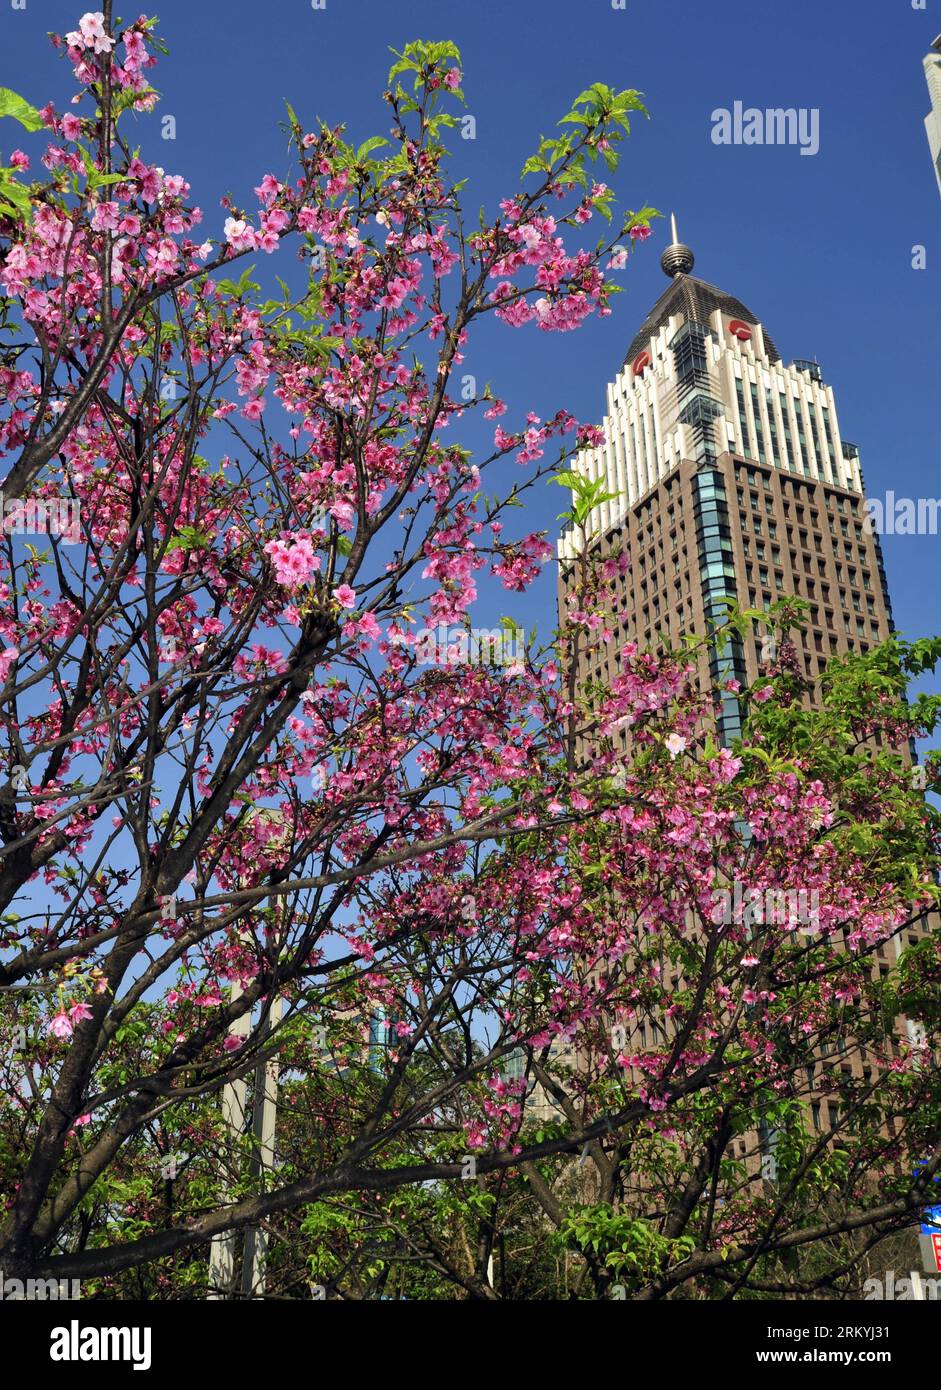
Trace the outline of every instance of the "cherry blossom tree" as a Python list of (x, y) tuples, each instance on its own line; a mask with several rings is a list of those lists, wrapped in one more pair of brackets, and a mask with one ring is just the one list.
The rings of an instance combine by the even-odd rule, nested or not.
[[(786, 665), (742, 700), (753, 716), (742, 748), (717, 749), (685, 655), (620, 650), (620, 673), (606, 690), (574, 678), (586, 647), (614, 640), (604, 583), (626, 558), (582, 558), (578, 591), (551, 648), (520, 642), (514, 624), (476, 660), (467, 659), (479, 584), (522, 593), (553, 552), (544, 533), (513, 527), (533, 489), (553, 476), (572, 486), (575, 519), (594, 504), (564, 467), (598, 432), (567, 412), (515, 420), (489, 387), (467, 400), (452, 385), (471, 331), (490, 316), (521, 332), (565, 332), (610, 311), (608, 270), (649, 234), (652, 208), (613, 218), (612, 172), (641, 96), (596, 84), (580, 95), (489, 222), (466, 223), (445, 142), (462, 100), (461, 56), (451, 43), (410, 43), (397, 55), (384, 96), (392, 131), (352, 148), (340, 127), (306, 126), (288, 107), (292, 163), (207, 227), (185, 179), (146, 162), (125, 135), (127, 115), (154, 109), (155, 21), (115, 28), (109, 3), (56, 40), (78, 83), (68, 114), (5, 93), (0, 110), (44, 143), (39, 156), (16, 150), (0, 174), (4, 492), (0, 716), (9, 779), (0, 799), (2, 1068), (0, 1265), (6, 1273), (121, 1281), (157, 1263), (156, 1285), (205, 1291), (208, 1241), (261, 1223), (286, 1243), (332, 1229), (334, 1201), (416, 1212), (409, 1253), (469, 1297), (494, 1296), (485, 1271), (497, 1232), (488, 1185), (524, 1181), (598, 1295), (626, 1280), (640, 1297), (722, 1269), (752, 1279), (758, 1261), (825, 1237), (828, 1220), (812, 1221), (814, 1183), (833, 1178), (801, 1138), (799, 1077), (841, 1032), (866, 1041), (893, 1084), (858, 1095), (859, 1144), (842, 1162), (842, 1230), (910, 1221), (939, 1162), (933, 1150), (936, 940), (910, 951), (878, 1000), (867, 982), (872, 956), (932, 906), (938, 828), (895, 745), (935, 724), (936, 702), (904, 703), (907, 677), (939, 659), (937, 644), (899, 645), (832, 675), (825, 714), (805, 711)], [(223, 1123), (222, 1090), (276, 1056), (283, 1075), (279, 1167), (260, 1175), (247, 1137)], [(716, 905), (741, 880), (764, 891), (812, 889), (821, 904), (812, 937)], [(477, 1213), (470, 1268), (418, 1233), (429, 1183)], [(727, 1146), (765, 1123), (795, 1151), (772, 1193)], [(599, 1181), (583, 1203), (554, 1195), (577, 1153), (589, 1155)], [(477, 461), (455, 438), (464, 413), (493, 421), (493, 448)], [(533, 1079), (559, 1104), (559, 1124), (533, 1132), (523, 1099)], [(890, 1005), (921, 1020), (920, 1043), (886, 1056)], [(75, 509), (37, 545), (19, 540), (27, 516), (56, 517)], [(633, 1045), (646, 1012), (663, 1022), (660, 1040)], [(573, 1071), (557, 1063), (561, 1039), (585, 1061)], [(270, 255), (289, 279), (264, 282)]]

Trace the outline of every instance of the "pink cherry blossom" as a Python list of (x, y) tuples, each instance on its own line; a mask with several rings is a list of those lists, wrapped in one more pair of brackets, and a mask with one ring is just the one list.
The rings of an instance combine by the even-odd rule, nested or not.
[(226, 240), (234, 252), (254, 249), (256, 245), (256, 234), (247, 222), (230, 216), (225, 222), (223, 231)]
[(308, 581), (321, 565), (320, 557), (315, 554), (310, 540), (306, 537), (298, 537), (292, 541), (274, 540), (267, 543), (264, 551), (270, 555), (275, 566), (277, 582), (292, 591)]
[(104, 13), (99, 12), (88, 12), (81, 17), (78, 31), (72, 31), (66, 35), (66, 41), (72, 46), (78, 48), (91, 48), (95, 54), (108, 53), (114, 46), (114, 40), (108, 36), (104, 28)]
[(687, 748), (687, 740), (681, 735), (675, 732), (668, 735), (664, 740), (664, 744), (673, 759), (674, 759)]
[(8, 647), (0, 650), (0, 682), (5, 682), (12, 666), (19, 656), (19, 650), (15, 647)]

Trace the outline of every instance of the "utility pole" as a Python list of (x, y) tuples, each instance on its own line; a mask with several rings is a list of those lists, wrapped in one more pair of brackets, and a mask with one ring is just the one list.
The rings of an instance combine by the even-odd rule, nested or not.
[[(266, 1062), (260, 1062), (256, 1070), (253, 1119), (253, 1150), (250, 1167), (253, 1188), (263, 1191), (274, 1165), (279, 1066), (278, 1058), (272, 1055)], [(248, 1298), (264, 1296), (265, 1287), (267, 1248), (267, 1236), (260, 1226), (246, 1230), (243, 1256), (242, 1279), (242, 1295)], [(283, 1014), (283, 999), (277, 995), (271, 1003), (266, 1034), (277, 1028)]]
[[(266, 1062), (259, 1062), (256, 1069), (253, 1095), (251, 1177), (263, 1186), (274, 1162), (279, 1063), (273, 1056)], [(238, 1231), (227, 1231), (213, 1237), (210, 1250), (208, 1298), (212, 1300), (228, 1299), (235, 1295), (236, 1260), (239, 1236)], [(260, 1228), (250, 1228), (244, 1233), (241, 1287), (242, 1297), (260, 1297), (264, 1295), (267, 1240)], [(247, 1080), (241, 1076), (223, 1087), (221, 1107), (224, 1128), (229, 1142), (229, 1150), (237, 1155), (245, 1127), (247, 1100)], [(229, 1036), (238, 1038), (244, 1043), (252, 1028), (251, 1012), (247, 1011), (230, 1026)], [(277, 995), (271, 1003), (266, 1034), (279, 1025), (283, 1012), (283, 999)], [(242, 987), (236, 982), (230, 988), (233, 1003), (242, 995)]]
[[(237, 1235), (236, 1231), (227, 1231), (213, 1237), (210, 1250), (208, 1299), (223, 1299), (230, 1296), (234, 1282)], [(221, 1103), (223, 1126), (229, 1153), (236, 1149), (244, 1129), (247, 1083), (243, 1076), (224, 1084)], [(251, 1028), (251, 1012), (247, 1011), (230, 1025), (228, 1036), (238, 1038), (243, 1044)], [(231, 998), (234, 1003), (243, 992), (241, 986), (235, 981), (231, 987)]]

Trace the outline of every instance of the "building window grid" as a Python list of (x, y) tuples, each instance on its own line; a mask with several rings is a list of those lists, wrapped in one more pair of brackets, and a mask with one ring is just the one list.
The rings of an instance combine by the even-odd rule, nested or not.
[(781, 453), (779, 443), (773, 396), (771, 390), (766, 388), (766, 405), (771, 445), (772, 463), (778, 466), (782, 463)]
[(751, 447), (743, 385), (741, 379), (736, 378), (736, 385), (738, 409), (743, 453), (746, 458), (754, 457)]
[(823, 460), (824, 456), (819, 435), (815, 408), (811, 403), (808, 407), (809, 417), (816, 458), (816, 474), (818, 477), (823, 476)]
[(642, 492), (646, 493), (654, 485), (648, 456), (646, 420), (647, 412), (643, 409), (639, 414), (638, 427), (640, 439), (644, 481)]
[(767, 463), (764, 433), (759, 396), (756, 384), (751, 381), (750, 390), (753, 412), (755, 434), (757, 443), (758, 458), (761, 463)]
[(799, 471), (794, 456), (793, 438), (791, 430), (791, 417), (789, 412), (787, 394), (783, 391), (779, 391), (779, 399), (787, 460), (790, 471), (794, 472)]
[(795, 403), (795, 411), (798, 433), (800, 460), (800, 466), (799, 471), (806, 475), (810, 474), (809, 460), (810, 456), (804, 426), (804, 415), (799, 403)]
[(824, 424), (826, 442), (831, 468), (831, 472), (835, 481), (838, 477), (836, 455), (831, 421), (829, 409), (823, 405), (821, 412)]

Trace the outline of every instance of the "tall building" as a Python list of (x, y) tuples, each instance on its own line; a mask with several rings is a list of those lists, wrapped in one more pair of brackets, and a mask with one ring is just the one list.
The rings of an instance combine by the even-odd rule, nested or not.
[(925, 120), (926, 129), (939, 189), (941, 193), (941, 34), (933, 42), (931, 51), (924, 57), (924, 68), (930, 95), (932, 108)]
[[(628, 551), (632, 568), (613, 582), (610, 598), (619, 621), (618, 641), (588, 654), (578, 677), (611, 676), (617, 650), (624, 641), (677, 648), (684, 633), (702, 634), (727, 616), (727, 599), (765, 610), (782, 595), (798, 594), (811, 604), (799, 652), (805, 676), (814, 680), (831, 656), (886, 640), (893, 626), (878, 535), (868, 526), (858, 448), (842, 438), (833, 392), (816, 360), (798, 359), (785, 365), (766, 327), (741, 300), (693, 275), (693, 251), (678, 241), (674, 219), (673, 241), (660, 260), (669, 283), (631, 342), (624, 363), (608, 391), (603, 444), (580, 455), (574, 467), (606, 482), (605, 492), (618, 495), (598, 506), (584, 530), (566, 530), (558, 544), (561, 602), (573, 581), (576, 557), (585, 546), (604, 554)], [(730, 675), (750, 685), (767, 665), (767, 648), (760, 634), (748, 645), (734, 641), (701, 657), (700, 683), (713, 688)], [(730, 694), (717, 712), (720, 735), (727, 741), (739, 731), (739, 702)]]
[[(797, 359), (785, 365), (766, 327), (740, 299), (693, 275), (694, 253), (678, 239), (674, 218), (673, 239), (660, 260), (669, 283), (631, 342), (621, 369), (608, 388), (602, 445), (580, 453), (572, 466), (617, 495), (597, 506), (584, 529), (567, 529), (558, 543), (560, 607), (577, 581), (578, 557), (586, 549), (601, 557), (630, 555), (630, 569), (610, 581), (607, 599), (617, 618), (615, 641), (588, 649), (580, 659), (576, 680), (611, 680), (622, 644), (677, 649), (684, 634), (703, 635), (727, 617), (727, 600), (765, 611), (782, 596), (799, 595), (811, 605), (796, 653), (808, 682), (819, 676), (831, 657), (876, 645), (890, 636), (893, 625), (878, 534), (869, 526), (858, 449), (842, 437), (834, 395), (817, 360)], [(834, 1055), (808, 1060), (807, 1119), (813, 1129), (834, 1128), (839, 1121), (830, 1078), (840, 1074), (868, 1080), (872, 1061), (853, 1039), (843, 1039)], [(715, 642), (700, 654), (699, 688), (716, 691), (730, 675), (750, 686), (774, 657), (760, 631), (752, 640)], [(719, 737), (727, 743), (741, 731), (739, 700), (720, 691), (715, 712)], [(903, 947), (915, 943), (925, 930), (915, 924), (904, 937), (878, 947), (872, 970), (885, 977)], [(766, 1161), (775, 1141), (771, 1133), (736, 1139), (738, 1155)], [(900, 1042), (919, 1043), (915, 1024), (899, 1018), (890, 1048), (897, 1057)], [(637, 1022), (628, 1050), (647, 1050), (646, 1022)], [(649, 1021), (666, 1037), (672, 1025), (665, 1019)]]
[[(692, 275), (694, 255), (678, 238), (674, 219), (673, 240), (659, 261), (670, 282), (640, 327), (608, 392), (602, 444), (579, 454), (573, 465), (617, 495), (598, 506), (583, 531), (568, 528), (559, 542), (559, 606), (577, 581), (578, 557), (586, 548), (603, 557), (630, 554), (632, 567), (609, 582), (607, 601), (617, 615), (616, 640), (582, 655), (577, 680), (611, 677), (623, 642), (677, 649), (683, 634), (704, 634), (727, 617), (727, 598), (757, 610), (793, 593), (809, 601), (809, 620), (797, 639), (804, 676), (816, 679), (832, 656), (878, 644), (892, 633), (892, 617), (878, 535), (868, 523), (858, 449), (842, 437), (834, 396), (816, 359), (784, 362), (764, 324), (741, 300)], [(838, 1091), (842, 1080), (872, 1081), (874, 1057), (848, 1036), (807, 1060), (804, 1099), (809, 1130), (834, 1130), (841, 1124)], [(771, 659), (761, 634), (747, 642), (717, 641), (698, 658), (701, 689), (714, 689), (728, 676), (752, 685)], [(773, 1180), (776, 1133), (766, 1127), (735, 1139), (730, 1151), (764, 1179)], [(632, 1021), (627, 1052), (642, 1052), (671, 1034), (673, 1023), (655, 1012)], [(875, 951), (872, 974), (885, 979), (905, 945), (913, 945), (925, 932), (920, 922)], [(726, 742), (742, 730), (738, 701), (729, 693), (716, 708), (717, 733)], [(893, 1057), (907, 1044), (920, 1045), (918, 1024), (899, 1016), (887, 1044)], [(592, 1068), (586, 1053), (574, 1065)]]

